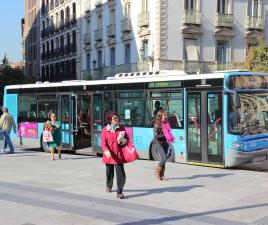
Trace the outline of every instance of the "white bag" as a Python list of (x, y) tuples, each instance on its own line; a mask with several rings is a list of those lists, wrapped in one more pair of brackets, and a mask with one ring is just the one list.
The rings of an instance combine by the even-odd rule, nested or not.
[(54, 141), (53, 136), (51, 130), (49, 130), (45, 129), (43, 132), (43, 141), (46, 142), (53, 142)]

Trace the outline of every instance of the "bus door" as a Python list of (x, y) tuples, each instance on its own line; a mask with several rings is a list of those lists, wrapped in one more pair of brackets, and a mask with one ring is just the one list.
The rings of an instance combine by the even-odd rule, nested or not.
[(60, 102), (59, 107), (60, 111), (59, 113), (61, 122), (62, 134), (62, 146), (64, 149), (71, 150), (73, 146), (72, 139), (72, 120), (71, 122), (72, 117), (71, 110), (72, 112), (71, 95), (72, 94), (61, 94), (60, 97)]
[(74, 140), (74, 148), (75, 150), (79, 150), (83, 149), (83, 151), (86, 150), (86, 152), (91, 153), (92, 151), (92, 119), (92, 94), (88, 93), (76, 93), (74, 96), (73, 108)]
[(222, 126), (222, 92), (218, 91), (189, 91), (187, 94), (187, 158), (188, 162), (197, 162), (206, 164), (210, 164), (214, 163), (223, 164), (222, 136), (223, 138), (222, 131), (223, 131)]
[(101, 153), (101, 144), (100, 135), (104, 124), (104, 120), (103, 101), (103, 94), (93, 94), (93, 141), (92, 143), (94, 152), (99, 153)]

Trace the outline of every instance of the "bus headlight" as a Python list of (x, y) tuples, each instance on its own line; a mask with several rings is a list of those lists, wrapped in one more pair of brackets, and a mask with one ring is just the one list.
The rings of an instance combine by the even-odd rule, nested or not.
[(244, 144), (242, 143), (237, 142), (233, 142), (232, 145), (232, 146), (237, 148), (238, 147), (244, 147)]

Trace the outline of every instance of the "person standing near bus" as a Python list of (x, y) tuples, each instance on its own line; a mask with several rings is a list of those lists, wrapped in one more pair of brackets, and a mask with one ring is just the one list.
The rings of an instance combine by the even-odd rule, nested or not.
[(2, 110), (3, 114), (1, 115), (0, 122), (0, 130), (2, 130), (4, 135), (5, 140), (4, 145), (4, 152), (8, 144), (10, 151), (7, 153), (11, 154), (14, 153), (14, 148), (12, 142), (10, 138), (10, 133), (12, 129), (12, 127), (15, 134), (16, 132), (16, 125), (13, 117), (10, 113), (9, 115), (8, 108), (6, 107), (2, 107)]
[(124, 168), (124, 159), (123, 155), (122, 148), (128, 141), (128, 137), (125, 128), (119, 124), (119, 115), (115, 112), (109, 112), (106, 119), (107, 125), (103, 129), (101, 135), (101, 139), (103, 155), (102, 161), (106, 164), (106, 192), (110, 193), (112, 190), (114, 174), (114, 167), (116, 171), (117, 181), (117, 198), (122, 199), (124, 198), (123, 190), (126, 180), (126, 176)]
[(61, 126), (60, 122), (56, 120), (57, 118), (56, 114), (51, 112), (50, 121), (45, 122), (44, 127), (44, 128), (52, 130), (53, 142), (48, 142), (48, 146), (49, 146), (51, 156), (51, 160), (55, 160), (54, 154), (55, 148), (57, 149), (58, 153), (58, 158), (61, 159), (62, 142), (61, 139)]
[(166, 117), (166, 113), (164, 110), (160, 110), (157, 114), (156, 116), (156, 120), (154, 128), (154, 136), (152, 148), (156, 151), (157, 151), (160, 157), (160, 161), (156, 168), (155, 172), (158, 179), (161, 180), (167, 181), (168, 179), (164, 176), (165, 170), (165, 163), (166, 165), (168, 151), (171, 143), (175, 141), (175, 139), (171, 131), (171, 129)]

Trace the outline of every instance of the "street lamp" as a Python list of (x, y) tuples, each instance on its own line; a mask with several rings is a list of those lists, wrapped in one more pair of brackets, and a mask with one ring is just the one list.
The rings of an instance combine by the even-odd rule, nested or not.
[(94, 71), (96, 67), (96, 63), (97, 63), (95, 59), (92, 61), (93, 67)]

